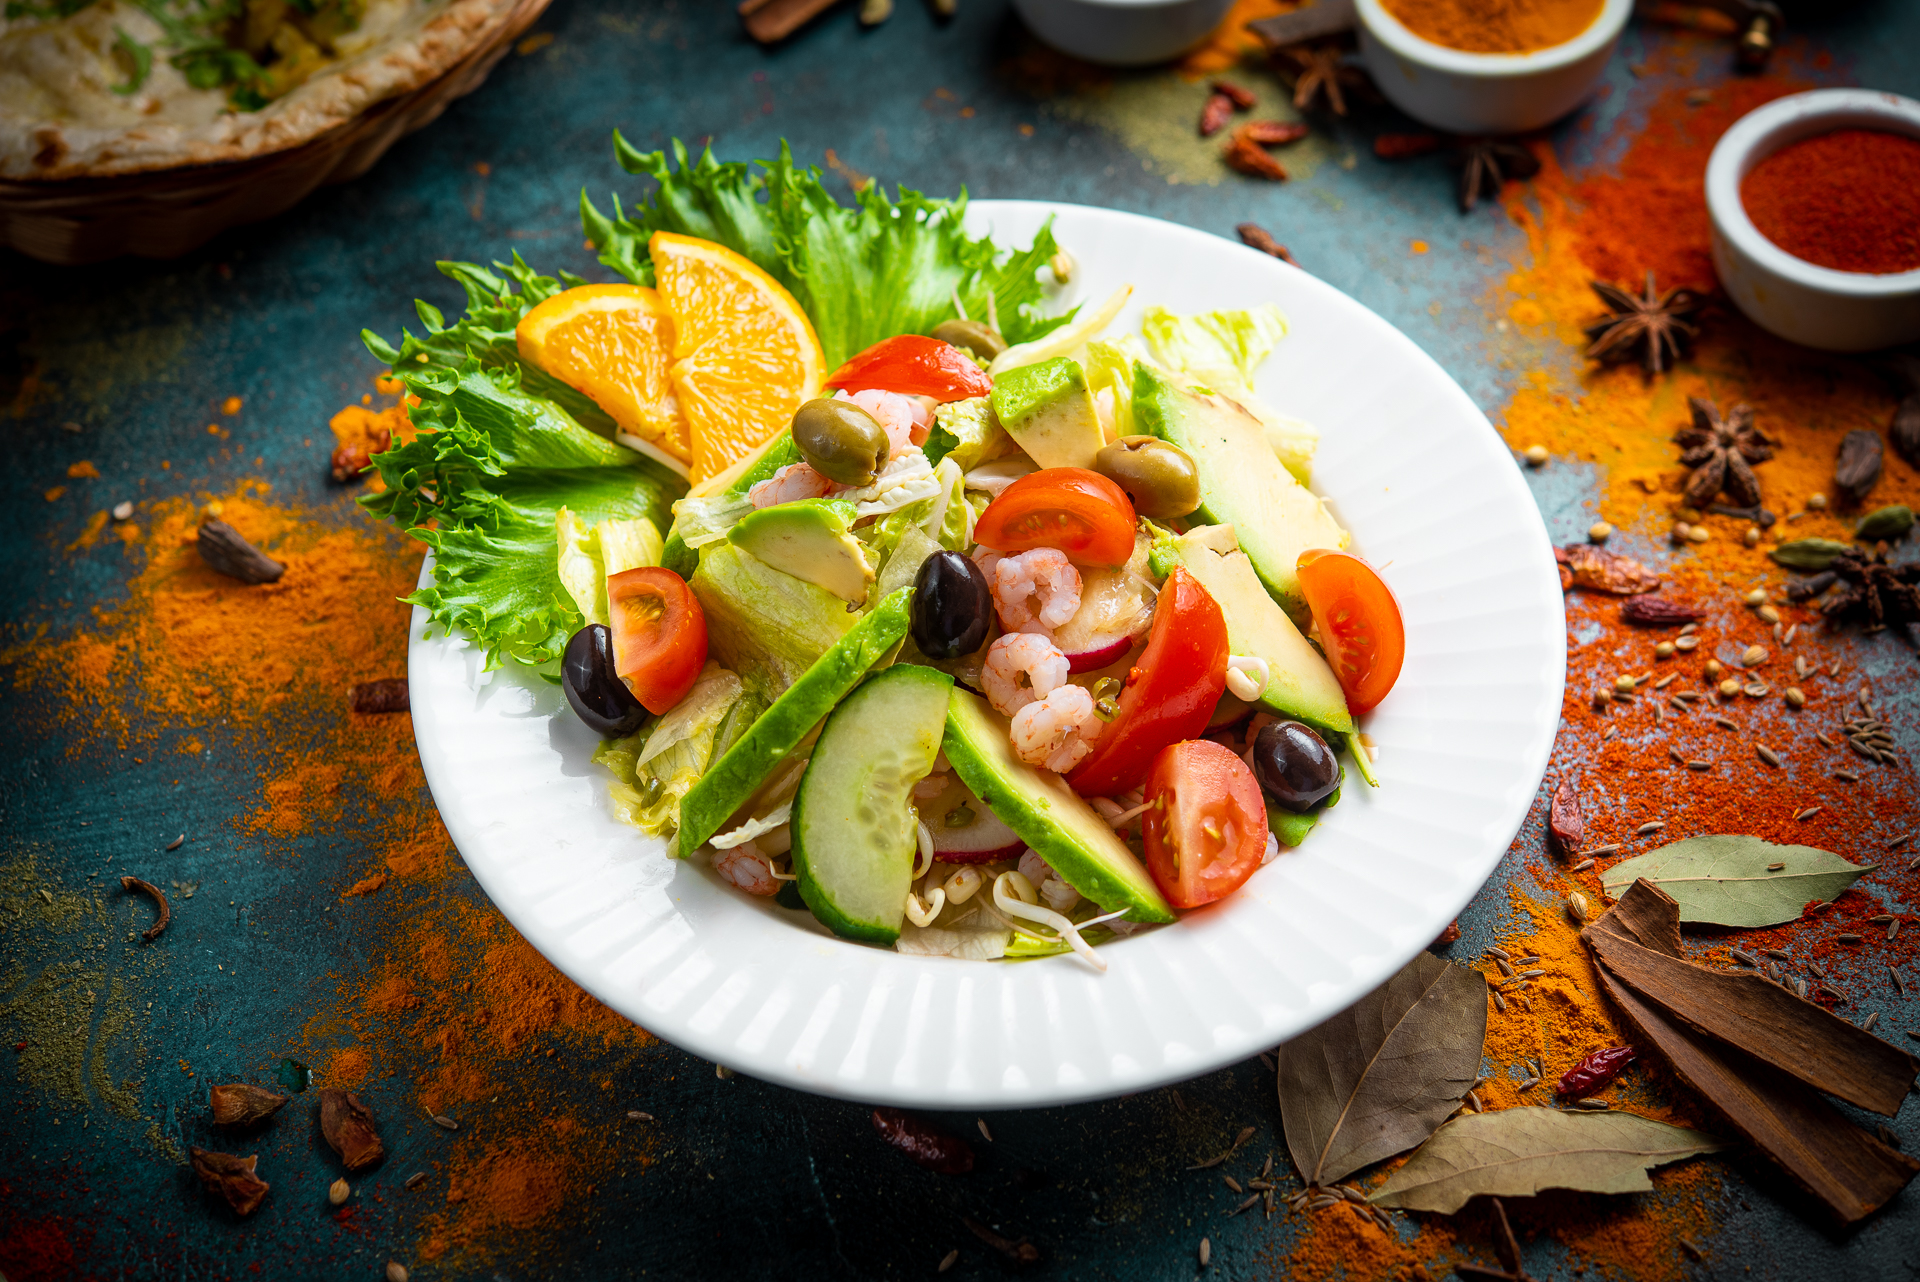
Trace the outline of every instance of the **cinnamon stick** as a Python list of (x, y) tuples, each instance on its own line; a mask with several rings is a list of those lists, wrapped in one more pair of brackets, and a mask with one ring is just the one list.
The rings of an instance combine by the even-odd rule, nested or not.
[(1864, 1108), (1892, 1117), (1899, 1110), (1920, 1067), (1911, 1055), (1756, 974), (1714, 971), (1645, 947), (1626, 936), (1588, 928), (1582, 936), (1595, 957), (1620, 981), (1683, 1024), (1742, 1050), (1813, 1087)]
[[(1722, 1117), (1842, 1223), (1849, 1225), (1865, 1218), (1896, 1195), (1920, 1170), (1920, 1164), (1854, 1125), (1814, 1092), (1774, 1068), (1674, 1021), (1626, 986), (1603, 964), (1595, 966), (1603, 993), (1622, 1013), (1637, 1042), (1660, 1052), (1681, 1079), (1702, 1096)], [(1637, 882), (1609, 912), (1587, 929), (1627, 938), (1670, 957), (1679, 955), (1679, 914), (1674, 901), (1649, 883)]]

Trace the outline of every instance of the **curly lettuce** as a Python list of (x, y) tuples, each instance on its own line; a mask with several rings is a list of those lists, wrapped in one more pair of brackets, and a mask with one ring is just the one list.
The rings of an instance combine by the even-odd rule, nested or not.
[(967, 199), (941, 200), (901, 187), (890, 200), (877, 183), (861, 188), (852, 207), (843, 206), (827, 191), (819, 169), (796, 166), (784, 141), (777, 160), (756, 162), (763, 173), (742, 162), (718, 162), (708, 149), (694, 162), (682, 142), (673, 142), (671, 162), (665, 151), (642, 153), (615, 132), (616, 157), (628, 172), (652, 177), (659, 189), (627, 213), (615, 197), (610, 218), (582, 194), (581, 215), (586, 234), (598, 248), (601, 262), (638, 285), (654, 283), (647, 241), (659, 230), (716, 240), (752, 260), (791, 291), (811, 319), (831, 368), (881, 339), (904, 333), (929, 333), (939, 322), (957, 317), (954, 298), (975, 318), (995, 313), (1010, 344), (1033, 341), (1069, 319), (1039, 315), (1043, 292), (1037, 273), (1058, 251), (1049, 226), (1041, 229), (1027, 249), (1006, 254), (986, 238), (970, 238), (962, 227)]

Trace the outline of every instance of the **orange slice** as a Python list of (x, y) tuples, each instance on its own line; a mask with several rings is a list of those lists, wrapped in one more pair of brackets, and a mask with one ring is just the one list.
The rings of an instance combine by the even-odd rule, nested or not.
[(669, 375), (676, 329), (672, 315), (655, 289), (625, 284), (599, 284), (570, 288), (535, 306), (516, 327), (516, 342), (522, 358), (591, 398), (614, 419), (620, 430), (660, 448), (685, 463), (690, 457), (687, 426), (677, 403)]
[(675, 331), (670, 380), (689, 428), (691, 479), (694, 485), (722, 471), (788, 425), (799, 405), (818, 395), (827, 372), (822, 350), (807, 316), (789, 292), (762, 269), (738, 253), (710, 241), (656, 231), (648, 243), (660, 295), (673, 316)]

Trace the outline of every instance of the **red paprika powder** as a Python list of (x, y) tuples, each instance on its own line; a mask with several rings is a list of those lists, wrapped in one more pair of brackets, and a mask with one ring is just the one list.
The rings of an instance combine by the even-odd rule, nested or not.
[(1741, 201), (1757, 229), (1780, 248), (1804, 261), (1842, 271), (1888, 275), (1920, 268), (1920, 139), (1879, 130), (1842, 129), (1794, 142), (1760, 162), (1741, 182)]

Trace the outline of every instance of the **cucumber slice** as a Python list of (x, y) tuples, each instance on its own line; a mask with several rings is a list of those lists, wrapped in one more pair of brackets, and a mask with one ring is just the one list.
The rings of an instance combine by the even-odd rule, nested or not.
[(793, 865), (800, 894), (815, 916), (838, 936), (890, 945), (899, 935), (918, 842), (910, 800), (912, 786), (929, 774), (941, 746), (953, 682), (951, 676), (932, 668), (903, 663), (873, 676), (840, 703), (826, 721), (794, 800), (791, 823)]

